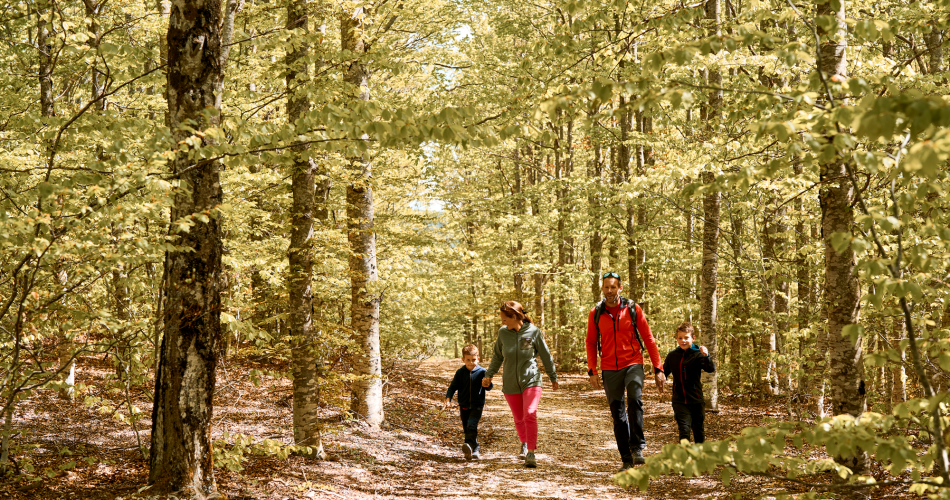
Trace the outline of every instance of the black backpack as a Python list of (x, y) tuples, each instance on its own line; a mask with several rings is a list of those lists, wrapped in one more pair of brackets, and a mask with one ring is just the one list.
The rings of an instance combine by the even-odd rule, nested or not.
[[(637, 326), (638, 319), (637, 314), (636, 304), (631, 302), (626, 298), (620, 296), (620, 310), (626, 307), (630, 308), (633, 313), (633, 318), (632, 322), (634, 330), (634, 336), (638, 343), (641, 349), (641, 354), (644, 350), (644, 345), (638, 331)], [(602, 358), (601, 341), (601, 333), (599, 327), (599, 319), (602, 314), (607, 313), (606, 308), (606, 300), (601, 300), (595, 308), (594, 321), (597, 334), (597, 341), (598, 353)]]

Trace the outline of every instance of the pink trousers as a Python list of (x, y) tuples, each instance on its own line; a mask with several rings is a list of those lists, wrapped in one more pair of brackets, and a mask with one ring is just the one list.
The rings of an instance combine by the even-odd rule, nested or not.
[(538, 432), (537, 421), (537, 410), (543, 389), (539, 386), (527, 388), (522, 394), (505, 394), (505, 398), (510, 408), (514, 418), (516, 428), (520, 441), (527, 444), (528, 449), (536, 449)]

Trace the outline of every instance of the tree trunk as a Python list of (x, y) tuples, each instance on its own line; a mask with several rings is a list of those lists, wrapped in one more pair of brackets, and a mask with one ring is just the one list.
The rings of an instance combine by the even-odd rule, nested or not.
[[(155, 486), (151, 492), (178, 492), (194, 498), (217, 498), (212, 463), (211, 420), (218, 347), (222, 334), (220, 318), (221, 305), (220, 294), (222, 239), (221, 219), (216, 209), (222, 202), (219, 162), (206, 160), (195, 164), (192, 155), (181, 154), (170, 164), (173, 172), (181, 181), (181, 190), (175, 194), (171, 217), (171, 233), (178, 245), (189, 250), (169, 252), (167, 273), (169, 281), (164, 316), (165, 331), (154, 398), (149, 482)], [(208, 108), (220, 111), (220, 96), (216, 92), (222, 83), (220, 1), (173, 0), (168, 31), (168, 71), (167, 96), (171, 133), (176, 144), (192, 136), (183, 126), (192, 121), (201, 129), (218, 126), (219, 114), (207, 114)], [(192, 220), (189, 231), (181, 231), (175, 222), (184, 218)], [(202, 142), (212, 143), (206, 136)]]
[[(647, 286), (646, 271), (641, 268), (645, 263), (646, 251), (641, 242), (637, 249), (637, 274), (630, 277), (629, 282), (634, 286), (634, 290), (629, 294), (634, 301), (641, 304), (644, 313), (648, 313), (648, 305), (646, 295)], [(638, 194), (640, 201), (637, 207), (636, 223), (640, 230), (641, 240), (647, 231), (645, 196), (642, 194)], [(652, 145), (643, 145), (640, 150), (643, 168), (637, 174), (642, 176), (646, 175), (646, 170), (654, 166), (656, 159), (653, 154)], [(638, 120), (641, 134), (652, 135), (653, 129), (652, 117), (646, 112), (642, 112)]]
[(759, 342), (759, 359), (763, 364), (762, 378), (758, 380), (762, 394), (775, 395), (779, 394), (778, 377), (776, 363), (778, 328), (775, 311), (776, 299), (774, 267), (776, 262), (774, 244), (774, 239), (770, 232), (775, 230), (773, 224), (763, 214), (761, 231), (759, 235), (761, 251), (761, 266), (760, 273), (762, 284), (762, 303), (761, 308), (763, 316), (768, 319), (763, 328)]
[[(513, 278), (515, 293), (515, 300), (524, 305), (525, 300), (524, 287), (523, 256), (524, 242), (521, 238), (521, 232), (515, 229), (515, 243), (513, 249), (514, 265)], [(518, 217), (525, 217), (527, 213), (523, 190), (522, 171), (519, 154), (519, 149), (516, 142), (516, 146), (513, 151), (513, 173), (514, 183), (512, 187), (512, 197), (514, 212)], [(499, 169), (502, 168), (501, 160), (499, 160)]]
[[(351, 314), (352, 328), (361, 350), (353, 366), (359, 379), (353, 382), (353, 396), (351, 410), (372, 427), (379, 427), (384, 421), (379, 328), (379, 294), (374, 288), (378, 279), (377, 273), (371, 164), (365, 154), (349, 158), (350, 169), (354, 179), (347, 187), (347, 223), (348, 237), (351, 253), (349, 264), (351, 279)], [(365, 44), (363, 30), (364, 22), (362, 10), (355, 14), (345, 13), (341, 14), (341, 48), (358, 57), (363, 55), (368, 48)], [(353, 100), (370, 101), (368, 85), (369, 72), (360, 59), (349, 62), (343, 80), (350, 85)]]
[(588, 216), (590, 236), (589, 242), (591, 257), (591, 269), (593, 273), (591, 281), (591, 295), (593, 303), (599, 301), (601, 294), (600, 276), (602, 268), (603, 237), (601, 232), (602, 222), (602, 214), (600, 204), (600, 198), (603, 188), (602, 177), (603, 173), (602, 158), (602, 145), (598, 143), (594, 146), (593, 155), (588, 164), (588, 176), (590, 180), (588, 195)]
[[(710, 359), (718, 360), (718, 296), (717, 292), (718, 280), (719, 224), (720, 217), (721, 199), (720, 192), (711, 190), (705, 193), (703, 201), (704, 215), (701, 288), (700, 293), (700, 309), (701, 313), (700, 330), (703, 337), (703, 343), (708, 347)], [(708, 85), (713, 88), (708, 96), (707, 129), (707, 140), (712, 140), (714, 135), (714, 126), (719, 121), (723, 98), (722, 89), (722, 74), (717, 70), (709, 70)], [(707, 410), (718, 412), (718, 373), (704, 373), (700, 376), (705, 387), (704, 398)], [(712, 21), (709, 32), (711, 36), (721, 35), (721, 6), (719, 0), (707, 0), (705, 7), (706, 18)], [(703, 183), (709, 185), (715, 181), (715, 173), (707, 170), (701, 174)]]
[(900, 362), (895, 363), (891, 369), (891, 376), (892, 384), (890, 388), (889, 398), (892, 403), (897, 404), (905, 402), (907, 398), (907, 391), (906, 385), (907, 377), (904, 364), (905, 360), (905, 351), (899, 346), (904, 337), (904, 318), (903, 314), (898, 314), (893, 318), (892, 331), (893, 340), (891, 347), (900, 350)]
[(944, 65), (943, 44), (945, 31), (937, 28), (933, 27), (930, 33), (925, 35), (926, 44), (930, 53), (929, 62), (929, 66), (930, 74), (936, 74), (945, 71)]
[(535, 308), (533, 320), (536, 321), (539, 328), (545, 328), (544, 286), (544, 280), (542, 274), (535, 274), (534, 277), (535, 299)]
[[(739, 292), (739, 297), (736, 309), (738, 312), (735, 320), (736, 330), (733, 334), (732, 341), (730, 345), (730, 366), (733, 371), (734, 392), (739, 392), (742, 385), (742, 375), (741, 356), (744, 340), (748, 332), (748, 323), (751, 313), (742, 262), (742, 235), (744, 227), (742, 216), (737, 217), (730, 209), (730, 218), (732, 230), (731, 244), (736, 268), (735, 285)], [(755, 376), (754, 380), (758, 380), (758, 363), (754, 363), (752, 371)]]
[[(718, 247), (719, 241), (720, 195), (719, 191), (711, 191), (704, 195), (704, 229), (702, 263), (701, 316), (700, 330), (703, 338), (703, 342), (709, 350), (709, 356), (716, 361), (718, 352), (718, 296), (717, 292), (718, 278)], [(707, 409), (711, 411), (718, 411), (718, 373), (703, 373), (702, 380), (705, 387), (704, 396)], [(715, 177), (713, 173), (708, 171), (702, 173), (704, 184), (709, 184), (713, 182)]]
[[(293, 390), (293, 419), (294, 441), (299, 454), (318, 459), (325, 459), (319, 417), (319, 385), (318, 370), (322, 363), (318, 353), (312, 315), (314, 310), (312, 279), (314, 258), (313, 237), (316, 206), (315, 193), (316, 162), (311, 158), (308, 145), (298, 144), (292, 147), (292, 223), (290, 247), (288, 251), (289, 322), (292, 350)], [(310, 102), (306, 92), (295, 92), (296, 87), (304, 85), (310, 80), (308, 57), (311, 47), (305, 42), (297, 42), (285, 56), (287, 67), (286, 81), (289, 95), (287, 106), (288, 121), (292, 126), (299, 119), (304, 117), (310, 108)], [(306, 1), (292, 0), (287, 5), (287, 29), (301, 32), (305, 35), (309, 30), (309, 19)]]
[[(693, 316), (692, 301), (695, 294), (695, 289), (693, 281), (693, 272), (689, 264), (684, 263), (685, 270), (686, 306), (686, 314), (683, 320), (693, 322), (694, 320)], [(692, 251), (692, 244), (694, 228), (694, 222), (692, 210), (692, 201), (687, 199), (685, 202), (686, 212), (684, 213), (685, 221), (685, 257), (691, 255)], [(686, 183), (691, 182), (691, 179), (687, 178)]]
[[(833, 160), (820, 164), (820, 175), (823, 187), (820, 193), (820, 201), (822, 212), (822, 231), (825, 247), (825, 300), (828, 318), (828, 338), (831, 361), (829, 378), (832, 401), (832, 411), (834, 415), (848, 414), (856, 417), (864, 411), (866, 404), (862, 378), (862, 338), (853, 339), (842, 335), (843, 328), (858, 322), (860, 301), (859, 283), (856, 271), (856, 255), (849, 246), (838, 251), (831, 245), (835, 234), (845, 233), (850, 236), (854, 226), (853, 202), (855, 194), (849, 179), (845, 162), (850, 160), (836, 156)], [(847, 34), (845, 20), (845, 1), (841, 0), (839, 9), (833, 13), (829, 3), (816, 4), (816, 15), (835, 15), (838, 28), (832, 33), (821, 33), (823, 38), (819, 48), (820, 58), (819, 72), (826, 81), (846, 79)], [(863, 472), (866, 464), (866, 455), (860, 452), (858, 457), (835, 457), (836, 461), (847, 466), (857, 473)]]
[[(804, 363), (804, 354), (808, 347), (817, 348), (811, 340), (810, 329), (810, 323), (814, 300), (809, 265), (806, 259), (805, 247), (809, 244), (809, 237), (805, 223), (803, 210), (804, 204), (800, 196), (795, 202), (794, 208), (798, 218), (795, 228), (796, 238), (796, 259), (798, 308), (797, 313), (799, 344), (798, 352), (800, 377), (797, 388), (798, 400), (810, 399), (809, 393), (812, 389), (813, 369)], [(796, 176), (802, 175), (804, 169), (800, 163), (795, 163), (794, 168)]]

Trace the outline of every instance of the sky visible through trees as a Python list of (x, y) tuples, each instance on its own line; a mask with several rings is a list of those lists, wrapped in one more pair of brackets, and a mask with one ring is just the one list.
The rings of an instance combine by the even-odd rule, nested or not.
[[(543, 331), (560, 372), (583, 372), (587, 313), (600, 298), (600, 275), (611, 270), (623, 276), (624, 295), (642, 305), (663, 353), (675, 348), (674, 328), (690, 320), (720, 368), (704, 381), (709, 411), (725, 396), (780, 404), (783, 418), (700, 445), (663, 447), (643, 466), (613, 478), (621, 486), (643, 488), (668, 472), (713, 476), (725, 486), (736, 475), (779, 476), (793, 482), (827, 474), (840, 479), (816, 493), (859, 494), (884, 481), (908, 492), (950, 497), (950, 417), (945, 400), (950, 386), (950, 112), (947, 53), (950, 1), (777, 0), (631, 1), (380, 0), (373, 2), (303, 0), (39, 1), (5, 3), (0, 11), (0, 156), (0, 473), (20, 481), (34, 480), (22, 410), (39, 393), (91, 408), (104, 404), (88, 375), (96, 359), (109, 361), (108, 387), (121, 399), (110, 416), (133, 430), (155, 492), (214, 498), (214, 469), (234, 461), (234, 442), (215, 441), (213, 402), (222, 366), (242, 362), (252, 380), (292, 380), (292, 441), (267, 449), (274, 456), (324, 460), (326, 433), (342, 426), (386, 427), (384, 393), (399, 364), (455, 355), (472, 342), (487, 356), (496, 337), (500, 302), (518, 300)], [(824, 447), (825, 460), (802, 459), (801, 447)], [(132, 394), (147, 394), (148, 404), (134, 404)]]

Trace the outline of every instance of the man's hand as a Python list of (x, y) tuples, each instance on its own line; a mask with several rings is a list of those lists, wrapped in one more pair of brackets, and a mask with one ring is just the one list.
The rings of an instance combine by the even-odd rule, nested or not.
[(486, 387), (490, 387), (492, 384), (492, 378), (487, 378), (487, 377), (482, 379), (482, 386), (488, 388)]
[(601, 389), (601, 384), (600, 380), (599, 375), (595, 374), (589, 377), (590, 383), (594, 389)]
[(708, 350), (705, 346), (701, 346), (700, 349), (701, 353), (705, 356), (708, 356)]
[(557, 381), (552, 381), (552, 389), (553, 391), (557, 391), (559, 386)]
[(666, 379), (665, 374), (661, 372), (660, 372), (655, 375), (655, 381), (658, 391), (662, 392)]

